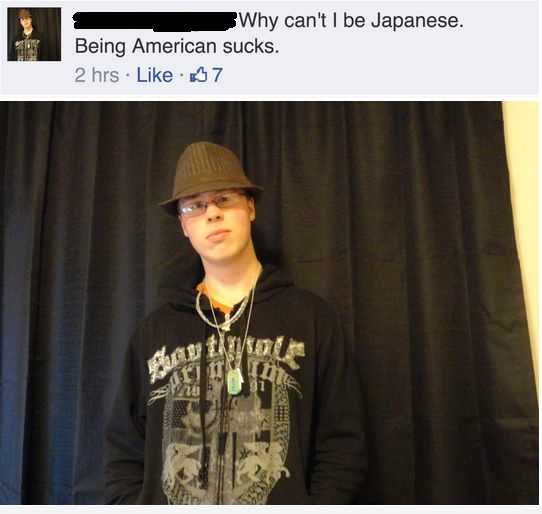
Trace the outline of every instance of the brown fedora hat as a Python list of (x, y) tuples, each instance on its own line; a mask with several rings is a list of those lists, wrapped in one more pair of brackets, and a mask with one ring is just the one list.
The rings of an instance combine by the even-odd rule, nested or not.
[(169, 214), (176, 217), (178, 213), (178, 200), (181, 198), (211, 191), (234, 188), (240, 188), (250, 190), (252, 194), (257, 195), (263, 188), (253, 184), (248, 180), (237, 156), (226, 147), (209, 142), (196, 142), (187, 146), (177, 161), (173, 190), (171, 198), (158, 204)]
[(19, 10), (18, 15), (18, 19), (31, 18), (32, 18), (32, 15), (29, 9), (25, 8), (23, 8)]

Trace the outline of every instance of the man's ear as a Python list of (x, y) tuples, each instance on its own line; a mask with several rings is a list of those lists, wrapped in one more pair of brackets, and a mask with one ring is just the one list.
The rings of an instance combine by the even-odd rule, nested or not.
[(249, 216), (252, 223), (256, 218), (256, 211), (254, 198), (250, 197), (248, 198)]
[(181, 215), (177, 215), (177, 217), (180, 223), (181, 229), (186, 238), (188, 235), (185, 229), (184, 222), (184, 220), (182, 216)]

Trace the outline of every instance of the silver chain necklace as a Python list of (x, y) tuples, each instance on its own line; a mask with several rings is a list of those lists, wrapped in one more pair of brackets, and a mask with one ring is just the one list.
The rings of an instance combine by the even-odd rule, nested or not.
[[(215, 323), (208, 319), (203, 312), (200, 304), (202, 293), (203, 292), (199, 291), (196, 300), (196, 310), (197, 312), (204, 322), (210, 326), (219, 330), (221, 329), (226, 332), (230, 331), (231, 325), (239, 319), (245, 310), (249, 300), (249, 296), (247, 295), (237, 310), (233, 317), (230, 318), (230, 314), (228, 312), (225, 316), (225, 322), (218, 324), (215, 316)], [(205, 288), (207, 291), (207, 287), (204, 281)], [(211, 308), (212, 310), (212, 302), (210, 299)], [(213, 313), (214, 316), (214, 310)]]
[[(229, 369), (227, 373), (227, 381), (226, 379), (227, 390), (230, 395), (235, 395), (240, 394), (244, 380), (241, 371), (241, 361), (247, 339), (248, 331), (250, 323), (255, 291), (256, 287), (262, 268), (260, 268), (260, 272), (257, 277), (250, 295), (251, 297), (249, 310), (244, 337), (237, 363), (235, 353), (233, 359), (233, 367), (225, 346), (225, 336), (221, 329), (224, 324), (218, 325), (211, 298), (209, 296), (209, 300), (214, 321), (214, 326), (218, 333), (219, 341), (224, 353)], [(207, 320), (202, 313), (200, 315), (206, 322)], [(248, 304), (248, 294), (245, 299)], [(196, 308), (198, 309), (199, 305), (197, 301)], [(204, 280), (205, 289), (208, 290)]]

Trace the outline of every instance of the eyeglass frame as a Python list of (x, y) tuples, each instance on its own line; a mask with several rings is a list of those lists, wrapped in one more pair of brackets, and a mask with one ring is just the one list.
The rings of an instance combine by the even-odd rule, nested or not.
[(253, 198), (243, 190), (224, 190), (214, 195), (210, 200), (206, 201), (200, 201), (203, 205), (204, 209), (200, 214), (190, 214), (182, 212), (183, 207), (181, 202), (186, 202), (187, 198), (179, 199), (178, 203), (178, 207), (177, 211), (179, 216), (183, 216), (189, 218), (193, 218), (204, 215), (207, 211), (210, 204), (214, 204), (218, 208), (222, 210), (230, 207), (222, 207), (216, 203), (216, 199), (222, 195), (229, 194), (233, 194), (240, 197)]

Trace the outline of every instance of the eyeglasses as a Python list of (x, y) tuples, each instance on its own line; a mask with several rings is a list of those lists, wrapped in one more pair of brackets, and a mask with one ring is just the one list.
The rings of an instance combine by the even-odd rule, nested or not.
[(238, 205), (242, 197), (246, 197), (245, 194), (238, 192), (225, 192), (219, 194), (211, 199), (204, 201), (200, 200), (196, 201), (188, 202), (184, 204), (179, 203), (178, 213), (186, 217), (190, 218), (199, 216), (205, 213), (209, 205), (212, 204), (216, 205), (219, 209), (227, 209)]

